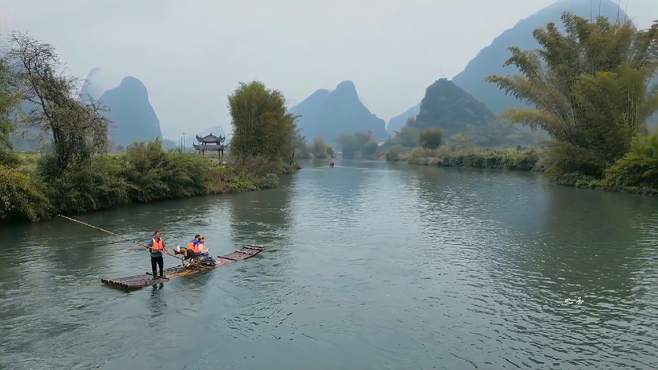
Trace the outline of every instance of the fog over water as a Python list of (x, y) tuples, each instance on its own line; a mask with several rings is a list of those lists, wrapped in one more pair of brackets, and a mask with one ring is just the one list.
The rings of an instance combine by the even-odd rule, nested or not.
[[(100, 0), (94, 1), (0, 0), (0, 29), (5, 35), (12, 30), (27, 31), (35, 37), (55, 45), (65, 61), (68, 72), (82, 78), (94, 67), (102, 68), (101, 76), (109, 88), (115, 86), (126, 74), (138, 77), (146, 84), (166, 137), (176, 138), (183, 132), (191, 133), (208, 127), (227, 124), (226, 96), (242, 81), (257, 79), (284, 92), (290, 104), (299, 102), (318, 88), (332, 88), (342, 80), (354, 80), (362, 100), (373, 112), (385, 120), (419, 102), (427, 86), (440, 77), (451, 77), (460, 72), (472, 57), (497, 36), (520, 20), (550, 4), (552, 0), (496, 0), (434, 1), (426, 0), (302, 1), (286, 0), (274, 1), (202, 0), (188, 1), (158, 0)], [(654, 0), (624, 0), (619, 3), (639, 26), (645, 27), (658, 17), (658, 3)], [(594, 13), (599, 1), (593, 0)]]

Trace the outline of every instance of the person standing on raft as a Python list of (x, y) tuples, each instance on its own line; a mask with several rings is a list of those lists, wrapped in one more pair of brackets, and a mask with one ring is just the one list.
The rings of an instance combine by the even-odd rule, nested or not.
[(165, 245), (164, 240), (161, 239), (161, 235), (159, 231), (155, 231), (152, 239), (148, 244), (149, 249), (151, 257), (151, 261), (152, 273), (153, 279), (156, 279), (158, 275), (156, 273), (156, 267), (159, 267), (159, 277), (163, 279), (165, 278), (163, 271), (163, 265), (164, 265), (162, 253), (165, 251)]

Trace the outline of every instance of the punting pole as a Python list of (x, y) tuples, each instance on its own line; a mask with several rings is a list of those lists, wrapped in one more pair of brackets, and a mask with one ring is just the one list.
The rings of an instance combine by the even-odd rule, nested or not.
[[(121, 235), (115, 233), (105, 229), (86, 223), (82, 221), (78, 220), (60, 214), (57, 216), (73, 222), (80, 224), (111, 235), (120, 237)], [(165, 254), (166, 254), (173, 257), (177, 259), (179, 259), (179, 258), (172, 254), (166, 250), (165, 249)], [(140, 245), (140, 247), (148, 249), (148, 246), (144, 245)], [(180, 259), (184, 266), (184, 258), (180, 258)]]
[(121, 236), (117, 234), (105, 229), (86, 223), (69, 217), (60, 214), (60, 215), (57, 216), (73, 222), (95, 229), (114, 236)]

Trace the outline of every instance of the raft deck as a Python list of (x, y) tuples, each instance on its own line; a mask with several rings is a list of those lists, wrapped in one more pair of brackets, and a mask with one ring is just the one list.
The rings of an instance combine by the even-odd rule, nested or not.
[(250, 245), (225, 255), (216, 257), (216, 264), (212, 266), (198, 264), (194, 264), (189, 266), (177, 266), (164, 269), (165, 279), (158, 278), (154, 279), (150, 273), (145, 274), (119, 278), (101, 278), (101, 282), (111, 287), (128, 291), (141, 289), (150, 286), (166, 282), (172, 279), (179, 277), (193, 275), (205, 271), (213, 270), (213, 269), (250, 258), (260, 253), (265, 248), (255, 245)]

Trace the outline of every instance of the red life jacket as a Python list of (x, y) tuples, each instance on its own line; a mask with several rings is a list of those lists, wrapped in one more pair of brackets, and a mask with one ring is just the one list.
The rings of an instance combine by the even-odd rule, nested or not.
[(154, 252), (160, 252), (164, 250), (164, 243), (162, 239), (159, 239), (159, 241), (157, 241), (154, 239), (152, 240), (151, 251)]

